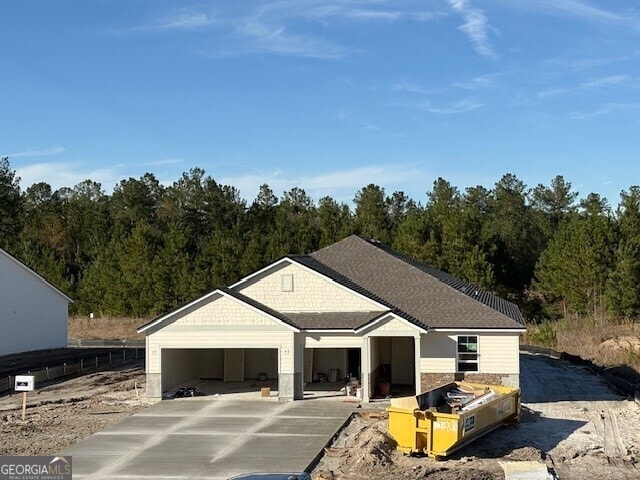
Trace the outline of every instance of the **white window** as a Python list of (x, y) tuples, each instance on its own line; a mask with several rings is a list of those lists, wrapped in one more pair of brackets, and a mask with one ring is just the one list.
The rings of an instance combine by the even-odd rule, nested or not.
[(293, 278), (293, 274), (282, 274), (281, 277), (281, 291), (284, 292), (293, 292), (294, 288)]
[(479, 371), (478, 364), (478, 336), (457, 336), (457, 372), (475, 372)]

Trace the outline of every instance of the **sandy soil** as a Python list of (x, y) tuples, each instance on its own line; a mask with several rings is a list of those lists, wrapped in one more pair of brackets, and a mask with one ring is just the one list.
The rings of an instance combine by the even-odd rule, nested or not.
[(0, 397), (0, 455), (52, 455), (90, 435), (117, 423), (123, 419), (148, 405), (145, 396), (145, 377), (142, 367), (120, 370), (102, 371), (75, 378), (31, 392), (27, 396), (27, 409), (25, 421), (21, 420), (22, 394)]
[(522, 460), (543, 462), (561, 480), (612, 480), (640, 479), (640, 406), (633, 401), (618, 396), (600, 379), (581, 367), (540, 356), (522, 355), (521, 378), (523, 398), (521, 421), (517, 427), (502, 427), (455, 453), (446, 460), (438, 461), (425, 457), (408, 457), (396, 450), (387, 430), (388, 423), (384, 411), (363, 411), (345, 428), (327, 451), (313, 472), (314, 480), (368, 479), (372, 478), (450, 480), (505, 479), (499, 460)]

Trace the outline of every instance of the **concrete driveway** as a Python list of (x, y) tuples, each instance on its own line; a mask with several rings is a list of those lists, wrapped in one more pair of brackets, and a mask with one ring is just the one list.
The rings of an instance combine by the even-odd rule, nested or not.
[(241, 473), (279, 471), (303, 471), (311, 464), (323, 448), (348, 419), (354, 410), (355, 405), (334, 400), (311, 400), (281, 403), (270, 401), (235, 400), (208, 397), (162, 401), (128, 418), (114, 427), (94, 435), (60, 454), (73, 456), (73, 479), (224, 479)]

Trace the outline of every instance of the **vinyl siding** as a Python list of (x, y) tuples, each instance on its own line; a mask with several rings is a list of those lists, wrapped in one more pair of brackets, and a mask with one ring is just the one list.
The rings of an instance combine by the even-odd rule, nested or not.
[(497, 333), (495, 334), (483, 335), (479, 338), (480, 364), (480, 373), (519, 374), (519, 334)]
[(67, 347), (67, 336), (68, 300), (43, 281), (27, 271), (13, 260), (0, 253), (0, 355), (4, 355), (26, 351), (62, 347)]
[(278, 349), (280, 358), (281, 373), (293, 373), (293, 346), (294, 332), (287, 326), (229, 297), (220, 296), (209, 303), (151, 334), (147, 336), (148, 353), (147, 373), (160, 373), (162, 349), (243, 348), (267, 348)]
[(426, 373), (453, 373), (456, 369), (456, 342), (455, 337), (452, 339), (450, 334), (439, 332), (431, 332), (421, 336), (421, 348), (420, 371)]
[(305, 348), (361, 348), (363, 344), (363, 338), (354, 334), (343, 335), (337, 334), (317, 334), (310, 333), (306, 334), (303, 334)]
[[(280, 268), (267, 271), (259, 278), (254, 279), (251, 283), (241, 288), (241, 293), (277, 311), (284, 312), (367, 312), (379, 309), (376, 303), (364, 298), (337, 285), (318, 274), (309, 271), (293, 264), (286, 264)], [(292, 275), (293, 286), (292, 291), (282, 291), (283, 276)]]
[(241, 328), (237, 331), (171, 332), (164, 329), (149, 336), (149, 352), (147, 368), (147, 373), (160, 373), (162, 349), (236, 348), (274, 348), (279, 350), (281, 373), (293, 373), (293, 332), (287, 331), (278, 332), (274, 331), (266, 331), (252, 332)]
[(420, 371), (424, 373), (456, 373), (456, 362), (457, 336), (462, 335), (478, 335), (479, 365), (479, 373), (510, 374), (519, 374), (519, 335), (515, 333), (487, 333), (471, 331), (467, 332), (431, 332), (421, 337), (421, 352)]

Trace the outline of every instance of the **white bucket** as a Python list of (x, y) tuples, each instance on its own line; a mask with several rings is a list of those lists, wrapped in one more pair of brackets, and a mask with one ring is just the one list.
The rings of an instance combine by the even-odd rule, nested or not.
[(362, 399), (362, 388), (358, 387), (360, 388), (356, 388), (356, 398), (360, 399), (361, 397)]

